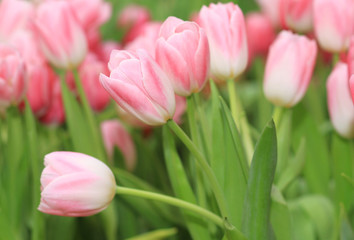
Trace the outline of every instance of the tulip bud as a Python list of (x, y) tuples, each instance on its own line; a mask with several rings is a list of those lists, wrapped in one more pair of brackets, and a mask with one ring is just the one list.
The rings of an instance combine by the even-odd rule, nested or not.
[(350, 38), (354, 31), (354, 1), (350, 0), (314, 0), (314, 26), (315, 34), (320, 46), (324, 49), (333, 52), (342, 52), (346, 50), (349, 46)]
[(315, 41), (311, 40), (304, 36), (297, 35), (287, 31), (282, 31), (271, 46), (269, 52), (266, 64), (264, 82), (264, 92), (267, 99), (276, 105), (286, 107), (291, 107), (298, 103), (304, 95), (311, 79), (316, 59), (317, 49)]
[(302, 33), (311, 31), (313, 26), (313, 0), (280, 0), (280, 20), (283, 26), (298, 32), (302, 32)]
[(248, 59), (248, 51), (245, 25), (243, 13), (239, 7), (233, 3), (223, 4), (219, 3), (217, 4), (210, 4), (209, 7), (203, 6), (199, 14), (198, 23), (205, 31), (208, 38), (210, 50), (210, 66), (211, 74), (218, 80), (226, 80), (233, 79), (240, 75), (246, 68)]
[(350, 46), (347, 56), (348, 71), (349, 75), (347, 76), (351, 77), (354, 73), (354, 37), (351, 38)]
[(25, 93), (27, 86), (27, 74), (24, 62), (20, 54), (16, 49), (9, 45), (0, 44), (0, 110), (7, 107), (12, 104), (18, 104), (22, 99)]
[(103, 137), (104, 144), (108, 155), (110, 159), (113, 159), (114, 147), (117, 147), (121, 152), (124, 158), (126, 167), (129, 171), (133, 171), (135, 167), (136, 163), (136, 152), (134, 143), (128, 131), (124, 127), (118, 120), (108, 120), (101, 123), (101, 130)]
[(35, 19), (34, 29), (38, 38), (39, 43), (44, 54), (47, 58), (55, 67), (67, 69), (71, 69), (77, 67), (83, 60), (87, 51), (87, 42), (85, 34), (74, 13), (68, 2), (62, 1), (48, 1), (40, 4), (37, 9), (36, 20)]
[(349, 138), (354, 138), (354, 107), (349, 88), (348, 79), (348, 74), (347, 63), (339, 62), (332, 71), (327, 81), (327, 99), (329, 112), (331, 121), (335, 129), (342, 137)]
[(169, 77), (176, 93), (182, 96), (188, 96), (193, 93), (201, 91), (205, 84), (208, 76), (210, 60), (208, 41), (205, 32), (196, 23), (183, 21), (174, 17), (169, 17), (162, 25), (160, 31), (159, 38), (156, 44), (156, 60)]
[(103, 163), (99, 160), (90, 156), (81, 153), (69, 152), (53, 152), (46, 155), (44, 161), (45, 167), (41, 176), (41, 201), (38, 210), (45, 213), (55, 215), (76, 217), (83, 216), (89, 216), (97, 213), (105, 209), (112, 200), (115, 194), (116, 185), (114, 176), (110, 169)]
[(175, 99), (173, 89), (169, 79), (160, 67), (151, 57), (147, 52), (141, 49), (135, 52), (129, 51), (113, 51), (108, 66), (111, 72), (109, 78), (101, 73), (100, 80), (102, 85), (119, 105), (126, 111), (134, 115), (142, 121), (150, 125), (161, 125), (173, 117), (175, 109)]

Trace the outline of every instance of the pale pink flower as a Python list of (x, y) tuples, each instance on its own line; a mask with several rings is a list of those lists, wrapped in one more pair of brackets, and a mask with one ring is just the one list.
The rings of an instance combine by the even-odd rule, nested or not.
[(279, 27), (280, 25), (280, 1), (282, 0), (256, 0), (256, 1), (259, 5), (260, 6), (263, 13), (267, 15), (270, 19), (274, 27)]
[(136, 52), (130, 51), (113, 51), (108, 66), (111, 72), (109, 78), (101, 73), (100, 80), (102, 85), (110, 94), (117, 103), (126, 111), (134, 115), (142, 121), (150, 125), (161, 125), (173, 117), (175, 109), (175, 99), (172, 86), (167, 76), (159, 66), (145, 50), (137, 50)]
[(208, 41), (205, 32), (195, 22), (188, 22), (174, 17), (170, 17), (161, 25), (159, 38), (156, 44), (156, 60), (169, 77), (176, 93), (182, 96), (188, 96), (194, 93), (201, 91), (205, 84), (208, 77), (210, 62), (210, 57)]
[(348, 72), (349, 73), (348, 76), (351, 77), (354, 73), (354, 35), (351, 39), (350, 46), (347, 56)]
[(349, 83), (350, 91), (353, 103), (354, 105), (354, 74), (352, 74), (349, 80)]
[(0, 44), (0, 109), (5, 108), (12, 104), (19, 104), (25, 94), (27, 87), (27, 80), (28, 82), (26, 67), (25, 69), (25, 64), (18, 50), (12, 46), (5, 44)]
[(313, 27), (313, 0), (280, 0), (280, 20), (283, 26), (292, 30), (303, 33), (311, 31)]
[(64, 1), (48, 1), (40, 4), (37, 9), (34, 27), (35, 32), (42, 50), (47, 59), (55, 66), (59, 68), (70, 69), (77, 67), (83, 60), (87, 51), (87, 42), (85, 34), (77, 18), (68, 2)]
[(349, 87), (348, 80), (348, 74), (347, 63), (339, 62), (332, 71), (327, 81), (327, 99), (329, 112), (331, 121), (336, 131), (342, 136), (346, 138), (354, 138), (354, 107)]
[(71, 152), (53, 152), (45, 156), (44, 163), (45, 167), (41, 176), (41, 201), (38, 210), (48, 214), (73, 217), (88, 216), (95, 214), (105, 209), (112, 200), (115, 195), (115, 191), (116, 185), (114, 176), (111, 170), (101, 161), (93, 157), (81, 153)]
[(264, 91), (266, 98), (274, 104), (280, 106), (291, 107), (298, 103), (304, 95), (311, 80), (317, 53), (317, 47), (314, 40), (310, 40), (304, 36), (297, 35), (287, 31), (282, 31), (271, 46), (269, 52), (266, 64), (264, 82)]
[(215, 4), (211, 3), (209, 7), (203, 6), (199, 14), (198, 23), (205, 31), (208, 38), (210, 50), (210, 67), (211, 73), (217, 80), (226, 80), (233, 79), (240, 75), (246, 68), (248, 59), (248, 52), (245, 23), (243, 13), (239, 7), (233, 3), (222, 4), (222, 3)]
[(101, 130), (106, 151), (110, 159), (112, 160), (114, 152), (114, 147), (117, 147), (122, 154), (124, 158), (126, 168), (130, 171), (134, 170), (136, 163), (136, 152), (134, 143), (131, 136), (120, 121), (116, 120), (107, 120), (101, 123)]
[(313, 12), (314, 16), (314, 26), (315, 34), (320, 46), (324, 49), (331, 52), (342, 52), (346, 50), (349, 46), (350, 38), (354, 32), (354, 1), (350, 0), (314, 0)]

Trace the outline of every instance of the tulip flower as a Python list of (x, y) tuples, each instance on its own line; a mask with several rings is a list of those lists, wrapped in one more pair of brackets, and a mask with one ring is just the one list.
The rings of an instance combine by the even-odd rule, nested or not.
[(111, 72), (109, 77), (101, 73), (100, 80), (102, 85), (119, 105), (126, 111), (134, 115), (142, 121), (150, 125), (161, 125), (173, 117), (175, 109), (175, 99), (173, 89), (169, 79), (160, 67), (147, 52), (141, 49), (135, 52), (131, 51), (113, 51), (108, 66)]
[(90, 156), (81, 153), (71, 152), (53, 152), (46, 155), (44, 161), (45, 167), (41, 176), (41, 201), (38, 210), (50, 214), (55, 215), (76, 217), (83, 216), (89, 216), (97, 213), (105, 209), (112, 200), (115, 195), (115, 191), (116, 185), (114, 176), (110, 169), (105, 164), (99, 160)]
[(347, 76), (351, 77), (354, 73), (354, 37), (351, 38), (350, 46), (347, 56), (348, 71), (349, 75)]
[(64, 1), (48, 1), (40, 4), (37, 9), (36, 17), (34, 27), (35, 32), (42, 50), (47, 59), (56, 67), (66, 69), (71, 69), (77, 67), (83, 60), (87, 51), (87, 42), (85, 34), (69, 3)]
[(239, 7), (233, 3), (222, 4), (222, 3), (215, 4), (211, 3), (209, 7), (203, 6), (199, 14), (198, 23), (205, 31), (207, 35), (210, 49), (210, 66), (211, 74), (218, 80), (226, 80), (233, 79), (240, 75), (246, 68), (248, 59), (248, 52), (245, 23), (243, 13)]
[(354, 105), (354, 74), (352, 75), (351, 76), (349, 80), (349, 83), (350, 91), (353, 103)]
[[(247, 14), (246, 19), (247, 38), (248, 42), (249, 54), (249, 59), (256, 55), (266, 55), (268, 51), (269, 47), (274, 40), (276, 36), (275, 31), (272, 25), (270, 19), (266, 15), (259, 13), (254, 12)], [(263, 41), (259, 41), (260, 38)]]
[(13, 47), (9, 45), (4, 44), (0, 44), (0, 110), (7, 107), (12, 104), (18, 104), (22, 99), (25, 93), (27, 86), (27, 74), (25, 66), (23, 59), (20, 55), (19, 51)]
[(354, 107), (349, 87), (348, 80), (348, 72), (347, 63), (339, 62), (332, 71), (327, 81), (327, 99), (329, 112), (331, 121), (335, 129), (342, 137), (349, 138), (354, 138)]
[(121, 152), (124, 158), (126, 167), (129, 171), (133, 171), (135, 167), (136, 163), (136, 152), (134, 143), (129, 133), (125, 128), (122, 123), (117, 120), (107, 120), (101, 123), (101, 130), (106, 151), (110, 159), (113, 159), (114, 147), (117, 147)]
[(188, 96), (193, 93), (201, 91), (205, 84), (208, 76), (210, 62), (210, 58), (208, 42), (205, 32), (196, 23), (183, 21), (174, 17), (169, 17), (161, 26), (159, 38), (156, 44), (156, 60), (169, 77), (176, 93), (182, 96)]
[(282, 31), (270, 48), (266, 64), (264, 82), (264, 92), (267, 99), (276, 105), (286, 107), (291, 107), (298, 103), (304, 95), (311, 79), (316, 59), (317, 49), (315, 41), (311, 40), (304, 36), (297, 35), (287, 31)]
[(35, 13), (34, 6), (31, 2), (20, 0), (4, 0), (0, 2), (0, 40), (8, 40), (15, 32), (19, 30), (28, 28), (30, 20), (33, 19)]
[(282, 0), (256, 0), (256, 1), (260, 7), (263, 13), (268, 16), (272, 23), (274, 27), (278, 27), (280, 24), (280, 1)]
[(320, 46), (324, 49), (331, 52), (342, 52), (346, 50), (349, 46), (350, 38), (354, 31), (354, 2), (351, 0), (314, 0), (313, 10), (314, 18), (314, 26), (315, 34)]
[(293, 30), (298, 32), (302, 32), (302, 33), (311, 31), (313, 26), (313, 0), (280, 0), (280, 18), (281, 24), (285, 27)]

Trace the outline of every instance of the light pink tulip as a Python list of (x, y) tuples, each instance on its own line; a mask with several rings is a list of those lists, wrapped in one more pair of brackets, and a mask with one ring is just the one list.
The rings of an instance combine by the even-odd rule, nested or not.
[[(246, 15), (246, 22), (247, 36), (249, 52), (249, 58), (258, 55), (266, 55), (268, 51), (269, 47), (274, 40), (276, 36), (275, 31), (269, 19), (265, 14), (253, 12)], [(262, 39), (262, 41), (259, 40)]]
[(285, 27), (301, 33), (308, 32), (312, 30), (313, 26), (313, 0), (280, 0), (280, 18), (281, 24)]
[(102, 111), (108, 104), (110, 100), (110, 97), (106, 90), (103, 88), (99, 81), (99, 77), (100, 73), (108, 74), (108, 70), (104, 63), (97, 58), (94, 54), (89, 53), (86, 57), (84, 61), (79, 68), (79, 75), (82, 82), (83, 87), (87, 97), (90, 105), (93, 110), (98, 111)]
[(39, 118), (40, 121), (45, 124), (53, 126), (57, 126), (61, 124), (65, 121), (65, 113), (62, 96), (60, 84), (59, 79), (55, 79), (54, 83), (53, 84), (52, 95), (52, 99), (50, 100), (50, 104), (44, 115)]
[(353, 103), (354, 105), (354, 74), (352, 75), (351, 76), (349, 80), (349, 83), (350, 91)]
[(76, 217), (83, 216), (89, 216), (97, 213), (105, 209), (114, 198), (116, 185), (114, 176), (110, 169), (105, 164), (99, 160), (90, 156), (81, 153), (71, 152), (53, 152), (45, 156), (44, 163), (45, 167), (41, 176), (41, 201), (38, 210), (45, 213), (55, 215)]
[(139, 35), (138, 35), (131, 41), (127, 44), (125, 45), (125, 49), (128, 50), (132, 50), (134, 51), (138, 49), (143, 49), (147, 51), (154, 59), (155, 57), (155, 51), (156, 53), (155, 47), (158, 37), (161, 25), (161, 23), (159, 22), (148, 22), (139, 28)]
[(69, 3), (65, 1), (48, 1), (40, 4), (37, 9), (34, 27), (39, 43), (44, 54), (51, 63), (58, 68), (71, 69), (77, 67), (83, 60), (87, 51), (87, 42), (85, 34)]
[(349, 88), (348, 79), (348, 74), (347, 63), (339, 62), (332, 71), (327, 81), (327, 99), (329, 112), (331, 121), (336, 131), (342, 136), (346, 138), (354, 138), (354, 107)]
[(135, 167), (136, 163), (136, 152), (134, 143), (129, 133), (125, 128), (122, 123), (117, 120), (108, 120), (101, 123), (101, 130), (105, 147), (109, 157), (112, 160), (114, 152), (114, 147), (117, 147), (121, 152), (124, 158), (126, 167), (129, 171), (133, 171)]
[(131, 126), (135, 128), (147, 129), (151, 128), (151, 126), (143, 122), (138, 118), (134, 115), (129, 112), (128, 112), (123, 109), (117, 104), (116, 106), (118, 114), (120, 119), (130, 126)]
[(156, 44), (156, 60), (169, 77), (176, 93), (182, 96), (188, 96), (194, 93), (201, 91), (205, 84), (208, 77), (210, 62), (210, 56), (208, 42), (205, 32), (195, 22), (188, 22), (174, 17), (170, 17), (161, 25), (159, 38)]
[(313, 8), (314, 12), (314, 26), (315, 34), (320, 46), (324, 49), (331, 52), (342, 52), (346, 50), (349, 46), (350, 38), (354, 31), (354, 0), (314, 0), (314, 4)]
[(126, 29), (126, 31), (125, 35), (123, 39), (123, 44), (130, 42), (140, 35), (142, 25), (143, 26), (149, 22), (151, 18), (148, 9), (138, 5), (127, 5), (121, 12), (119, 16), (117, 21), (117, 25)]
[(0, 44), (0, 109), (5, 108), (12, 104), (19, 104), (25, 94), (27, 86), (27, 74), (25, 66), (23, 59), (20, 55), (19, 51), (10, 45)]
[(260, 6), (263, 13), (268, 16), (272, 23), (274, 27), (279, 27), (280, 25), (280, 1), (282, 0), (256, 0), (256, 1), (259, 5)]
[(248, 50), (244, 17), (240, 8), (233, 3), (222, 4), (222, 3), (215, 4), (211, 3), (209, 7), (203, 6), (199, 14), (198, 23), (201, 27), (205, 29), (209, 42), (210, 52), (210, 57), (211, 61), (210, 66), (211, 74), (217, 79), (222, 81), (236, 78), (238, 76), (244, 71), (247, 65), (248, 57)]
[(287, 31), (282, 31), (270, 48), (266, 64), (264, 82), (264, 91), (266, 98), (274, 104), (280, 106), (291, 107), (298, 103), (304, 95), (311, 80), (317, 53), (317, 48), (314, 40), (310, 40), (304, 36), (297, 35)]
[(137, 50), (136, 52), (128, 51), (113, 51), (108, 66), (111, 72), (109, 78), (101, 73), (100, 80), (102, 85), (119, 105), (126, 111), (134, 115), (142, 121), (150, 125), (161, 125), (173, 117), (175, 109), (175, 99), (173, 89), (169, 79), (160, 67), (149, 55), (145, 50)]
[(20, 29), (25, 29), (29, 27), (30, 20), (33, 19), (35, 12), (33, 4), (30, 2), (22, 0), (4, 0), (0, 2), (0, 40), (8, 40), (14, 33)]

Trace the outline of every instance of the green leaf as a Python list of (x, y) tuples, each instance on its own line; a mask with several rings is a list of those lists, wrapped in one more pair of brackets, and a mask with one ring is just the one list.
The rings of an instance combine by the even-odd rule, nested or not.
[[(176, 150), (175, 143), (173, 137), (166, 125), (163, 128), (163, 143), (165, 160), (170, 181), (171, 181), (172, 187), (175, 193), (176, 197), (194, 204), (197, 204), (196, 198), (188, 181), (184, 168)], [(208, 230), (208, 224), (196, 214), (189, 211), (182, 210), (183, 215), (190, 233), (193, 239), (210, 239), (210, 234)]]
[(276, 185), (277, 185), (280, 191), (282, 191), (300, 174), (303, 168), (305, 162), (305, 158), (306, 148), (305, 140), (304, 138), (301, 142), (296, 154), (293, 160), (289, 162), (289, 163), (284, 171), (282, 171)]
[(316, 235), (314, 223), (311, 220), (309, 216), (305, 213), (303, 209), (299, 208), (295, 208), (291, 209), (290, 207), (291, 211), (291, 214), (293, 222), (293, 227), (292, 236), (294, 240), (317, 240)]
[(333, 134), (332, 139), (332, 157), (334, 174), (335, 186), (335, 192), (334, 196), (335, 196), (336, 207), (339, 207), (339, 204), (343, 202), (345, 209), (350, 209), (354, 204), (354, 197), (353, 188), (351, 185), (342, 175), (343, 174), (351, 178), (354, 177), (353, 173), (354, 165), (354, 154), (353, 143), (349, 141), (342, 138), (336, 134)]
[(354, 239), (354, 233), (352, 228), (348, 220), (346, 212), (343, 204), (341, 204), (340, 211), (339, 228), (340, 226), (340, 239), (343, 240), (350, 240)]
[(141, 235), (126, 239), (127, 240), (160, 240), (165, 239), (172, 236), (177, 234), (177, 232), (178, 232), (176, 228), (169, 228), (167, 229), (160, 229), (152, 231), (147, 233), (141, 234)]
[(275, 127), (273, 120), (271, 120), (266, 126), (263, 131), (260, 138), (257, 142), (250, 170), (250, 175), (248, 180), (247, 193), (245, 200), (244, 216), (243, 221), (243, 231), (249, 240), (270, 239), (271, 237), (271, 233), (269, 228), (270, 224), (271, 193), (271, 192), (277, 161), (277, 141)]
[(270, 217), (273, 230), (274, 230), (275, 237), (280, 240), (283, 239), (292, 240), (293, 238), (291, 232), (292, 234), (291, 214), (288, 205), (283, 197), (281, 193), (277, 188), (273, 186), (271, 198), (272, 198), (271, 211), (271, 217)]

